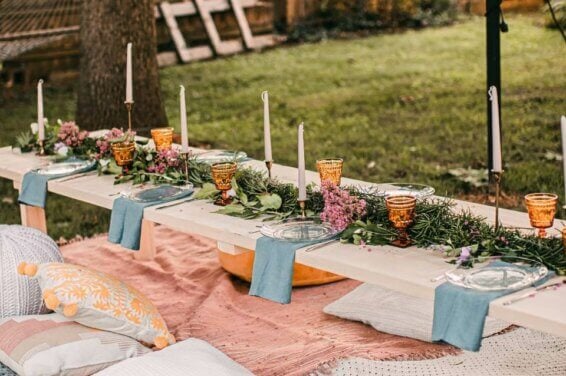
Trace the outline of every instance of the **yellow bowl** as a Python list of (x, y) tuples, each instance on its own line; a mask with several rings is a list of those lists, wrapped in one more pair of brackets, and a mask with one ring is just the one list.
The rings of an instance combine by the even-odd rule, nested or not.
[[(236, 255), (229, 254), (224, 252), (219, 249), (218, 254), (219, 261), (224, 270), (247, 282), (251, 282), (252, 276), (254, 258), (255, 252), (249, 251)], [(338, 281), (345, 279), (345, 277), (297, 263), (294, 264), (293, 287), (320, 285)]]

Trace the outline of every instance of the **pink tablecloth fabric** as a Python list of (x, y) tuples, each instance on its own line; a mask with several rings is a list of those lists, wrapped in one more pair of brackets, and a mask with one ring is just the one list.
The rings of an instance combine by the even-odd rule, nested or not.
[(105, 235), (61, 247), (67, 262), (87, 266), (117, 276), (145, 293), (158, 307), (172, 332), (179, 341), (193, 336), (207, 341), (258, 375), (303, 375), (313, 371), (326, 369), (338, 359), (349, 357), (362, 357), (372, 359), (416, 359), (433, 358), (456, 352), (452, 347), (431, 344), (378, 332), (372, 328), (360, 323), (343, 320), (323, 313), (322, 308), (358, 286), (359, 282), (348, 280), (323, 286), (294, 289), (292, 304), (282, 305), (248, 295), (249, 285), (232, 277), (221, 269), (217, 260), (215, 242), (203, 238), (187, 235), (162, 227), (156, 227), (157, 257), (152, 261), (135, 261), (132, 253), (107, 242)]

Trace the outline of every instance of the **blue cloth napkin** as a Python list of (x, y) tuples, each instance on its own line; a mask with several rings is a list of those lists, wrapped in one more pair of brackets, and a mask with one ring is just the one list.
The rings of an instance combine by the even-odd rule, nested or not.
[[(493, 300), (516, 291), (517, 290), (509, 290), (490, 292), (483, 292), (456, 286), (447, 282), (437, 287), (435, 291), (434, 311), (432, 335), (432, 341), (443, 341), (465, 350), (476, 351), (480, 349), (485, 320), (489, 309), (489, 304)], [(497, 261), (485, 267), (510, 266), (507, 262)], [(555, 274), (550, 272), (546, 277), (534, 285), (539, 285), (545, 282)]]
[[(143, 202), (135, 201), (125, 197), (120, 197), (114, 200), (112, 209), (108, 240), (113, 243), (118, 244), (125, 248), (133, 250), (139, 250), (142, 224), (144, 209), (147, 207), (172, 201), (187, 197), (193, 194), (193, 189), (185, 189), (182, 193), (174, 195), (164, 199), (155, 197), (155, 191), (153, 196), (157, 199), (154, 201)], [(165, 185), (158, 188), (168, 188)]]
[(47, 193), (47, 183), (50, 178), (49, 176), (32, 172), (28, 172), (24, 175), (18, 200), (22, 204), (44, 208), (46, 203)]
[(314, 243), (310, 242), (295, 243), (277, 240), (269, 237), (262, 237), (257, 240), (254, 259), (252, 279), (249, 295), (257, 296), (277, 302), (287, 304), (291, 302), (291, 297), (295, 251), (301, 248)]
[(149, 206), (155, 205), (161, 202), (136, 202), (124, 197), (118, 197), (113, 203), (108, 239), (111, 243), (119, 244), (123, 247), (133, 250), (139, 250), (140, 246), (141, 229), (144, 209)]

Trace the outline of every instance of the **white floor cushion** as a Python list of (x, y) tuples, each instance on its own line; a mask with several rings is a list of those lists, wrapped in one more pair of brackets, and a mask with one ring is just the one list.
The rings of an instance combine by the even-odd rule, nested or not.
[(152, 353), (136, 358), (127, 360), (110, 367), (96, 374), (99, 376), (204, 376), (236, 376), (253, 375), (252, 373), (206, 342), (198, 339), (191, 338), (168, 347), (163, 350)]
[[(382, 332), (431, 342), (434, 307), (434, 300), (420, 299), (374, 285), (365, 283), (361, 285), (336, 301), (328, 305), (323, 309), (325, 313), (349, 320), (363, 322)], [(488, 318), (485, 325), (484, 337), (497, 333), (510, 326), (506, 323), (495, 319)]]

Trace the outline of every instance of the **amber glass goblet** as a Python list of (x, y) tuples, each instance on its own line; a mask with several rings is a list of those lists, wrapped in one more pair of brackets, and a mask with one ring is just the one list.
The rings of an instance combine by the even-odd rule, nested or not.
[(390, 196), (386, 198), (386, 205), (388, 212), (388, 217), (397, 231), (398, 231), (398, 238), (392, 242), (392, 245), (403, 248), (407, 247), (412, 244), (407, 232), (407, 228), (412, 224), (415, 215), (416, 201), (415, 197), (408, 195), (400, 195), (398, 196)]
[(155, 144), (156, 150), (159, 151), (170, 149), (173, 142), (173, 128), (169, 127), (159, 128), (151, 129), (151, 135), (153, 140)]
[(558, 196), (550, 193), (533, 193), (525, 196), (525, 203), (529, 216), (532, 227), (538, 229), (538, 236), (541, 238), (545, 238), (547, 234), (545, 229), (552, 227), (557, 209)]
[(113, 153), (114, 158), (118, 166), (128, 166), (133, 163), (135, 148), (135, 143), (127, 141), (125, 142), (119, 142), (111, 144), (111, 149)]
[(338, 158), (328, 159), (317, 160), (316, 164), (318, 171), (320, 175), (321, 183), (325, 181), (329, 181), (333, 183), (337, 186), (340, 186), (341, 182), (342, 170), (343, 164), (343, 160)]
[(234, 176), (237, 169), (237, 164), (233, 162), (219, 162), (213, 164), (211, 168), (212, 177), (215, 184), (216, 189), (220, 190), (222, 193), (221, 197), (215, 202), (215, 205), (224, 206), (228, 205), (233, 201), (229, 196), (228, 192), (232, 187), (232, 179)]

